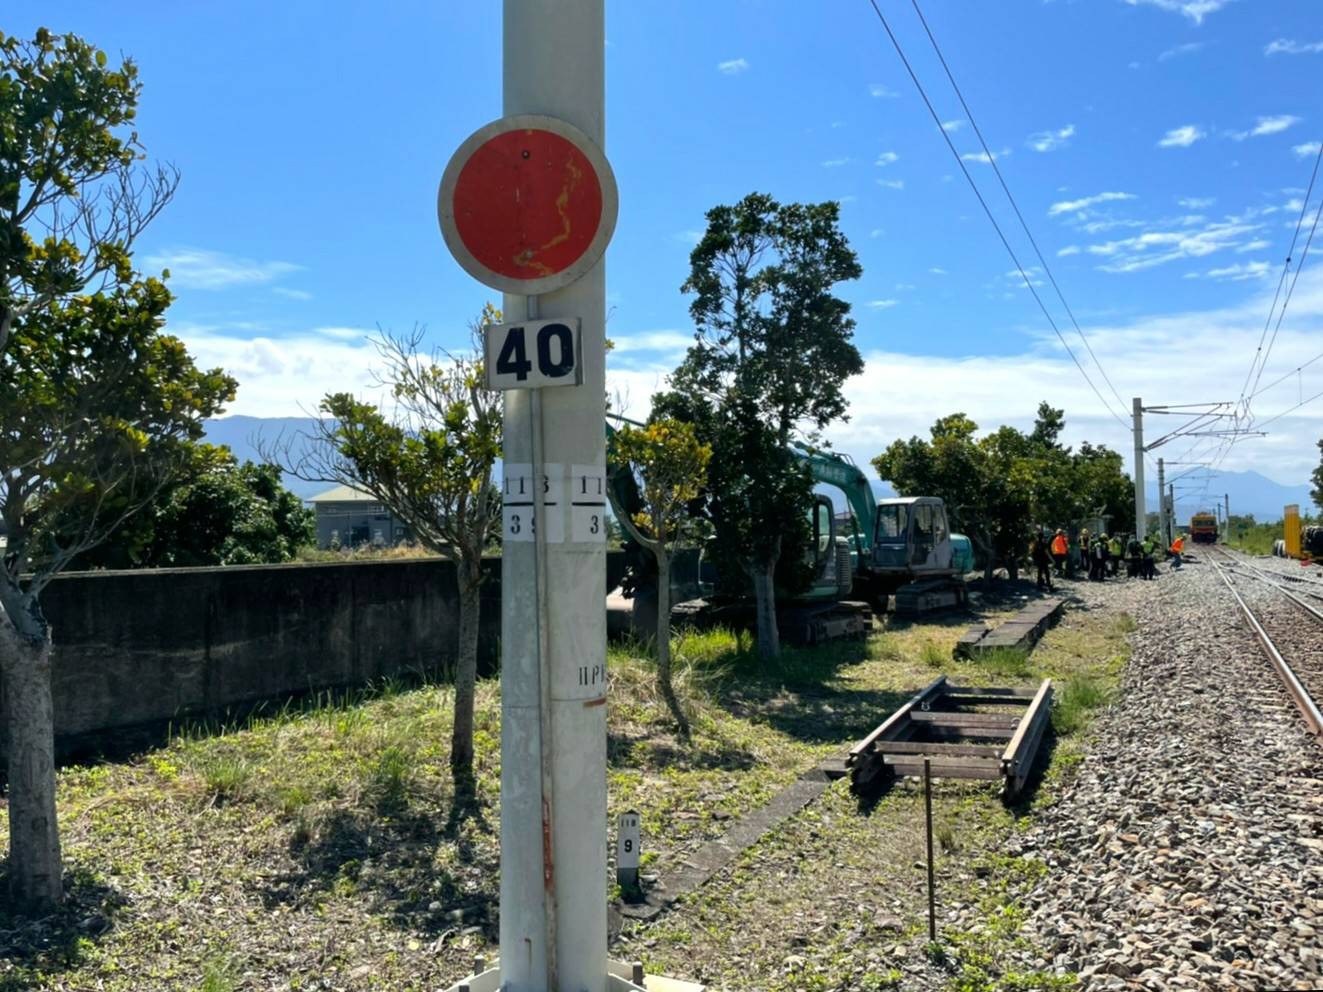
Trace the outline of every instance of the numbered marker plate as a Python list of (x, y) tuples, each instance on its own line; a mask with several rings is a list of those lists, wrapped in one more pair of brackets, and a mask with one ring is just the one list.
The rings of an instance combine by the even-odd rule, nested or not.
[[(510, 542), (534, 542), (540, 525), (536, 515), (534, 476), (528, 463), (505, 463), (502, 487), (503, 540)], [(564, 544), (563, 487), (563, 464), (549, 463), (540, 482), (546, 520), (544, 537), (547, 544)]]
[(488, 326), (485, 333), (485, 370), (487, 386), (494, 390), (529, 389), (556, 386), (574, 386), (582, 383), (580, 319), (576, 318), (557, 318)]

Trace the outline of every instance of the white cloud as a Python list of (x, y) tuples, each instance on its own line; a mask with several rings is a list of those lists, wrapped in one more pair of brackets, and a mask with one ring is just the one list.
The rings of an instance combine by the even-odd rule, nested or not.
[(1137, 6), (1141, 4), (1148, 4), (1169, 12), (1178, 12), (1190, 19), (1196, 24), (1201, 24), (1204, 17), (1222, 8), (1230, 0), (1125, 0), (1130, 6)]
[(1191, 54), (1199, 50), (1204, 47), (1202, 42), (1191, 42), (1175, 46), (1166, 50), (1159, 54), (1158, 61), (1163, 62), (1175, 57), (1187, 54)]
[(903, 189), (905, 184), (903, 180), (888, 180), (878, 179), (877, 182), (881, 187), (897, 190)]
[(880, 228), (875, 228), (869, 231), (869, 238), (877, 238), (885, 234), (885, 230)]
[(929, 273), (936, 275), (947, 275), (948, 271), (940, 267), (930, 267), (928, 270)]
[(1238, 253), (1243, 253), (1253, 251), (1258, 251), (1271, 247), (1271, 242), (1265, 239), (1256, 239), (1241, 245), (1234, 250)]
[(617, 366), (632, 367), (646, 366), (651, 361), (660, 360), (671, 366), (675, 365), (694, 341), (694, 333), (668, 329), (636, 332), (617, 335), (609, 334), (614, 346), (608, 358), (609, 362)]
[(1323, 52), (1323, 41), (1312, 43), (1301, 43), (1288, 39), (1276, 39), (1265, 47), (1264, 53), (1268, 56), (1281, 53), (1290, 54), (1309, 54)]
[[(866, 371), (843, 384), (852, 419), (828, 427), (826, 434), (834, 449), (848, 453), (863, 466), (898, 437), (925, 436), (935, 419), (961, 409), (987, 432), (1005, 424), (1029, 430), (1041, 399), (1067, 412), (1063, 443), (1077, 447), (1084, 439), (1122, 452), (1129, 466), (1132, 444), (1127, 414), (1119, 424), (1093, 395), (1052, 333), (1036, 324), (1024, 347), (1011, 354), (930, 355), (863, 347)], [(1235, 305), (1212, 310), (1161, 312), (1121, 322), (1083, 321), (1091, 346), (1124, 397), (1153, 397), (1172, 405), (1240, 395), (1248, 361), (1228, 357), (1253, 355), (1272, 294), (1271, 289), (1249, 283), (1254, 289)], [(1253, 469), (1286, 484), (1305, 483), (1317, 462), (1318, 423), (1323, 400), (1273, 421), (1265, 438), (1250, 439), (1231, 448), (1222, 469), (1230, 471)], [(1303, 271), (1262, 385), (1317, 355), (1323, 332), (1323, 266)], [(622, 372), (608, 368), (608, 393), (628, 397), (625, 415), (643, 419), (651, 396), (663, 387), (668, 368), (659, 364), (650, 370)], [(1254, 400), (1254, 413), (1262, 420), (1298, 403), (1298, 389), (1308, 396), (1323, 390), (1323, 362), (1305, 369), (1302, 387), (1293, 376)], [(1173, 443), (1168, 458), (1180, 459), (1185, 445)], [(1015, 340), (1015, 328), (1005, 328), (998, 340)], [(1191, 347), (1191, 342), (1215, 342), (1216, 347)]]
[(1180, 206), (1195, 210), (1204, 209), (1210, 206), (1215, 202), (1215, 198), (1210, 197), (1206, 198), (1189, 197), (1182, 198), (1177, 201)]
[(1293, 150), (1296, 155), (1300, 157), (1318, 156), (1321, 147), (1323, 147), (1323, 142), (1311, 142), (1293, 146)]
[(1048, 216), (1079, 212), (1098, 204), (1108, 202), (1132, 200), (1137, 198), (1135, 194), (1111, 191), (1069, 201), (1061, 201), (1051, 205), (1048, 212)]
[(1081, 248), (1076, 245), (1070, 245), (1058, 250), (1057, 255), (1061, 257), (1071, 256), (1080, 254)]
[(1117, 273), (1140, 271), (1183, 259), (1198, 258), (1220, 251), (1237, 247), (1245, 236), (1257, 232), (1263, 225), (1248, 222), (1248, 216), (1215, 222), (1193, 231), (1148, 231), (1136, 236), (1088, 246), (1086, 251), (1107, 260), (1097, 267), (1103, 271)]
[(899, 155), (893, 151), (881, 152), (875, 162), (875, 165), (884, 167), (894, 163), (899, 160)]
[(1300, 121), (1299, 117), (1292, 115), (1278, 115), (1276, 116), (1258, 116), (1256, 126), (1248, 131), (1234, 132), (1229, 135), (1235, 140), (1241, 141), (1253, 136), (1261, 136), (1275, 134), (1284, 131)]
[(1269, 273), (1271, 264), (1266, 261), (1255, 261), (1246, 263), (1239, 263), (1223, 267), (1211, 269), (1204, 273), (1205, 277), (1220, 280), (1228, 280), (1241, 281), (1252, 279), (1261, 278)]
[(1032, 149), (1039, 152), (1048, 152), (1062, 146), (1076, 132), (1073, 123), (1059, 129), (1039, 132), (1029, 136), (1025, 143)]
[(890, 308), (898, 305), (899, 301), (895, 299), (887, 298), (889, 299), (880, 299), (868, 301), (865, 305), (871, 309), (881, 310)]
[(990, 153), (982, 151), (975, 153), (966, 153), (961, 155), (961, 159), (965, 161), (983, 164), (990, 164), (994, 161), (1007, 156), (1011, 154), (1010, 149), (1004, 148), (999, 152), (992, 152)]
[(740, 57), (735, 59), (724, 61), (717, 64), (717, 69), (722, 73), (728, 75), (734, 75), (747, 71), (750, 65), (744, 58)]
[(894, 98), (898, 96), (897, 92), (892, 90), (884, 84), (878, 84), (877, 83), (869, 85), (869, 92), (872, 97), (877, 98)]
[(680, 242), (696, 246), (702, 240), (703, 232), (695, 229), (687, 229), (673, 234), (673, 239)]
[(277, 286), (272, 288), (272, 293), (294, 300), (304, 301), (312, 299), (312, 294), (307, 291)]
[(235, 402), (226, 408), (226, 413), (268, 417), (304, 415), (314, 410), (324, 394), (345, 391), (366, 396), (381, 392), (372, 379), (372, 370), (378, 366), (378, 355), (367, 339), (369, 330), (346, 328), (321, 328), (279, 338), (244, 333), (239, 330), (175, 323), (168, 325), (169, 332), (181, 338), (200, 367), (222, 367), (240, 382)]
[(843, 158), (832, 159), (824, 161), (821, 163), (824, 168), (835, 168), (843, 166), (847, 164), (852, 160), (848, 157), (841, 157)]
[(964, 126), (966, 122), (961, 119), (942, 122), (941, 128), (948, 133), (955, 133)]
[(174, 289), (217, 290), (237, 286), (267, 283), (286, 275), (301, 270), (302, 266), (280, 261), (262, 262), (204, 249), (182, 247), (149, 255), (144, 258), (146, 267), (151, 270), (166, 269), (170, 271), (169, 285)]
[(337, 326), (326, 326), (313, 329), (312, 333), (342, 341), (360, 341), (366, 338), (370, 333), (367, 329)]
[(1165, 135), (1158, 143), (1158, 147), (1188, 147), (1205, 136), (1205, 132), (1195, 125), (1187, 125), (1167, 131)]

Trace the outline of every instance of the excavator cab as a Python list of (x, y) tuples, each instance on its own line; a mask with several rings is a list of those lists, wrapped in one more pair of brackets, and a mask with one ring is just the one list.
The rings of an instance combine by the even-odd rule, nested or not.
[(952, 568), (953, 553), (950, 530), (944, 505), (941, 499), (932, 496), (882, 500), (878, 506), (874, 538), (873, 563), (875, 568), (884, 572), (926, 574), (947, 571)]

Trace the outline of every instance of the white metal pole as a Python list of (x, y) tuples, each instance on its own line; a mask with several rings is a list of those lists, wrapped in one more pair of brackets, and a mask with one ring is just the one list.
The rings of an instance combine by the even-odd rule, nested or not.
[(1166, 541), (1169, 548), (1176, 535), (1176, 525), (1174, 497), (1174, 484), (1168, 485), (1168, 507), (1166, 517), (1167, 525)]
[[(547, 480), (532, 480), (546, 496), (541, 542), (507, 543), (503, 549), (502, 682), (503, 701), (500, 932), (501, 988), (507, 992), (604, 992), (607, 985), (605, 695), (605, 548), (603, 528), (593, 537), (576, 526), (570, 495), (603, 499), (604, 462), (605, 266), (601, 261), (570, 286), (539, 297), (540, 316), (581, 318), (583, 379), (580, 387), (543, 391), (541, 449)], [(503, 0), (503, 114), (545, 114), (567, 121), (604, 146), (604, 0)], [(534, 464), (529, 425), (532, 400), (525, 390), (506, 392), (506, 464)], [(545, 547), (543, 601), (545, 660), (538, 666), (537, 546)], [(525, 313), (525, 298), (506, 295), (506, 313)], [(547, 673), (545, 718), (538, 669)]]
[(1143, 433), (1142, 416), (1142, 399), (1137, 397), (1132, 399), (1132, 409), (1134, 444), (1135, 523), (1135, 535), (1137, 540), (1142, 540), (1146, 534), (1146, 522)]
[(1170, 536), (1168, 531), (1167, 490), (1165, 480), (1164, 459), (1159, 456), (1158, 461), (1159, 526), (1159, 532), (1163, 539), (1164, 546), (1170, 546)]

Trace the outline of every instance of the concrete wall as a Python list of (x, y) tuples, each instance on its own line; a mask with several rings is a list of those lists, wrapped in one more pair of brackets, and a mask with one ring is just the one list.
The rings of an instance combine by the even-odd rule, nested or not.
[[(454, 565), (437, 557), (372, 562), (72, 573), (55, 579), (43, 595), (43, 606), (54, 631), (53, 686), (56, 734), (62, 738), (213, 713), (326, 687), (355, 685), (402, 673), (438, 674), (453, 662), (457, 629), (457, 585)], [(479, 663), (492, 670), (498, 657), (501, 559), (486, 561)], [(623, 566), (623, 554), (608, 554), (608, 588), (617, 585)]]

